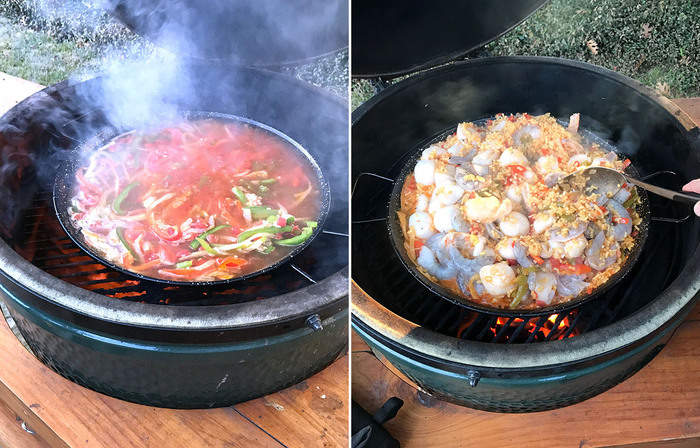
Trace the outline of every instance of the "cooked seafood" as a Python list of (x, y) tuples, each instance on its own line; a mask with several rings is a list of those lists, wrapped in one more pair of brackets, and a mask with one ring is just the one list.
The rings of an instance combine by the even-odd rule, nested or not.
[(74, 226), (80, 230), (86, 242), (106, 259), (128, 270), (155, 278), (186, 282), (224, 280), (255, 272), (275, 263), (310, 238), (316, 230), (320, 204), (318, 180), (309, 165), (286, 141), (260, 128), (248, 124), (199, 119), (152, 132), (133, 132), (121, 135), (90, 155), (87, 163), (76, 171), (76, 189), (71, 201), (69, 216)]
[(397, 213), (402, 228), (406, 253), (426, 277), (475, 302), (497, 308), (531, 309), (568, 301), (603, 284), (620, 269), (634, 243), (634, 236), (641, 221), (636, 209), (639, 199), (635, 186), (624, 184), (615, 192), (603, 195), (583, 188), (585, 181), (581, 179), (580, 188), (564, 189), (557, 184), (563, 177), (583, 167), (600, 166), (623, 170), (631, 163), (585, 139), (578, 133), (579, 114), (572, 115), (566, 128), (548, 114), (537, 116), (521, 114), (507, 116), (500, 114), (482, 126), (471, 123), (460, 123), (455, 133), (443, 141), (426, 148), (402, 186), (400, 209)]

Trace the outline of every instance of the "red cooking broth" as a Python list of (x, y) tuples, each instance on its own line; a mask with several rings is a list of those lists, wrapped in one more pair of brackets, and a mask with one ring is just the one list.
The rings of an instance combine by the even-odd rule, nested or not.
[(268, 131), (246, 123), (211, 120), (187, 122), (153, 132), (133, 132), (119, 136), (93, 154), (83, 168), (77, 171), (77, 185), (70, 212), (73, 223), (80, 228), (87, 243), (108, 260), (122, 267), (150, 277), (179, 281), (207, 281), (228, 279), (259, 271), (283, 258), (318, 230), (314, 225), (320, 211), (320, 194), (319, 181), (310, 162), (287, 141)]

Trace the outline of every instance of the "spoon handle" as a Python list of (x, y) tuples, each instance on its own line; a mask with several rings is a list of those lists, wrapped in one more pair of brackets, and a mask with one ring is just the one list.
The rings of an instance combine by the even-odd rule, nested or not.
[(648, 191), (677, 202), (681, 202), (692, 205), (700, 201), (700, 195), (692, 193), (681, 193), (649, 184), (633, 178), (627, 177), (628, 181)]

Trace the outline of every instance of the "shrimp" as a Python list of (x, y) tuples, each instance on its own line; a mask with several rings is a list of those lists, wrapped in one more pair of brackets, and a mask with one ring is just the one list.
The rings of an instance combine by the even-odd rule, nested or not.
[(516, 145), (520, 146), (529, 141), (533, 140), (537, 140), (541, 135), (541, 131), (539, 127), (531, 124), (528, 124), (523, 126), (519, 129), (513, 133), (513, 140)]
[(607, 206), (614, 216), (613, 216), (612, 220), (614, 224), (613, 227), (613, 236), (616, 241), (621, 241), (631, 234), (632, 228), (631, 216), (624, 206), (616, 201), (612, 199), (608, 201)]
[(585, 236), (582, 234), (564, 243), (563, 248), (565, 254), (567, 258), (573, 259), (578, 257), (582, 255), (588, 244), (588, 241)]
[(505, 235), (513, 237), (514, 236), (524, 235), (528, 233), (530, 229), (529, 219), (521, 213), (513, 211), (500, 220), (499, 228)]
[(479, 269), (479, 278), (487, 293), (494, 296), (501, 296), (507, 294), (513, 290), (516, 286), (515, 282), (516, 276), (512, 268), (505, 262), (501, 262), (484, 266)]
[(557, 290), (561, 296), (576, 296), (580, 294), (583, 290), (589, 286), (588, 282), (584, 281), (585, 277), (584, 275), (557, 275)]
[(581, 153), (578, 153), (569, 158), (568, 163), (568, 167), (571, 171), (583, 166), (590, 164), (591, 160), (589, 156)]
[(448, 163), (456, 165), (467, 165), (474, 157), (477, 153), (476, 148), (472, 148), (470, 151), (465, 154), (458, 156), (453, 156), (448, 159)]
[[(605, 259), (602, 258), (601, 254), (605, 241), (605, 233), (601, 230), (591, 242), (586, 252), (586, 263), (592, 268), (596, 270), (601, 271), (614, 263), (617, 259), (617, 255), (612, 255)], [(616, 248), (611, 246), (611, 250)]]
[(485, 227), (486, 233), (489, 237), (497, 241), (503, 238), (504, 236), (503, 234), (492, 221), (488, 223), (486, 223), (484, 227)]
[(534, 264), (527, 255), (527, 249), (521, 243), (516, 241), (512, 246), (513, 250), (513, 255), (516, 260), (521, 266), (525, 268), (532, 267)]
[(457, 185), (465, 191), (476, 191), (480, 190), (483, 186), (484, 179), (481, 177), (468, 172), (467, 170), (461, 167), (457, 167), (455, 173), (455, 181)]
[(528, 285), (533, 296), (537, 302), (542, 302), (548, 305), (554, 298), (557, 286), (557, 279), (555, 275), (549, 272), (533, 272), (528, 275)]
[(451, 234), (454, 245), (462, 251), (468, 251), (472, 257), (476, 257), (484, 255), (489, 255), (489, 248), (485, 245), (489, 242), (483, 235), (460, 232)]
[(415, 236), (419, 238), (424, 239), (431, 237), (435, 233), (431, 216), (428, 213), (420, 211), (413, 214), (409, 217), (409, 228), (413, 229)]
[(561, 243), (565, 242), (577, 237), (582, 234), (586, 231), (587, 223), (579, 221), (576, 226), (572, 228), (558, 227), (554, 228), (549, 231), (549, 237), (550, 241)]
[(631, 196), (631, 192), (627, 189), (625, 188), (620, 188), (620, 190), (611, 198), (620, 204), (622, 204)]
[(435, 176), (435, 168), (436, 164), (434, 160), (419, 160), (416, 164), (414, 171), (414, 175), (416, 183), (422, 185), (433, 185)]
[(459, 209), (454, 205), (450, 205), (439, 209), (433, 214), (433, 224), (436, 229), (441, 232), (449, 232), (455, 230), (461, 232), (465, 232), (469, 227), (462, 217)]
[(502, 218), (512, 211), (512, 202), (507, 198), (502, 201), (495, 197), (491, 196), (485, 197), (477, 197), (464, 201), (464, 207), (468, 220), (484, 223), (492, 222)]
[(488, 148), (477, 153), (477, 154), (472, 160), (473, 169), (475, 170), (478, 175), (484, 176), (490, 172), (489, 165), (498, 158), (499, 154), (498, 150), (494, 148)]
[(506, 148), (502, 153), (498, 160), (498, 161), (501, 166), (516, 165), (520, 165), (525, 166), (528, 164), (528, 160), (524, 154), (520, 151), (516, 149)]
[(421, 248), (420, 253), (416, 260), (418, 264), (424, 268), (428, 273), (440, 280), (448, 279), (454, 277), (458, 271), (453, 266), (444, 264), (438, 261), (435, 252), (426, 245)]
[(570, 116), (568, 127), (569, 132), (573, 133), (577, 133), (579, 126), (580, 117), (580, 113), (575, 113)]
[(447, 153), (449, 153), (451, 157), (452, 156), (461, 156), (465, 153), (466, 147), (459, 141), (447, 149)]
[(457, 139), (465, 145), (471, 147), (481, 142), (482, 138), (482, 134), (478, 130), (474, 124), (472, 123), (463, 122), (458, 125), (456, 133)]
[(515, 184), (513, 184), (506, 187), (506, 197), (511, 200), (514, 205), (518, 205), (522, 204), (523, 199), (520, 186)]
[(553, 156), (540, 156), (535, 163), (535, 170), (543, 176), (553, 173), (559, 173), (560, 171), (558, 160)]

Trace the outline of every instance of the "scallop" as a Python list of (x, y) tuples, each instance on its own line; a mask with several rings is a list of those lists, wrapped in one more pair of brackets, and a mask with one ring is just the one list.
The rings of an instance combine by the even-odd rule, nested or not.
[(553, 225), (555, 221), (553, 216), (549, 213), (545, 212), (542, 212), (535, 215), (533, 222), (533, 230), (535, 234), (539, 234), (545, 231)]
[(521, 204), (523, 199), (522, 196), (521, 189), (519, 185), (512, 184), (507, 187), (505, 193), (506, 191), (506, 197), (511, 200), (515, 204)]
[(485, 266), (479, 270), (479, 277), (487, 293), (494, 296), (501, 296), (506, 294), (513, 290), (515, 286), (515, 281), (516, 275), (512, 268), (505, 262), (502, 262)]
[(476, 197), (465, 201), (464, 206), (467, 218), (473, 221), (484, 223), (492, 222), (503, 217), (512, 211), (512, 203), (508, 198), (500, 202), (496, 197), (490, 196), (485, 197)]
[(560, 171), (557, 159), (553, 156), (542, 156), (536, 161), (535, 166), (536, 171), (541, 175), (545, 175), (551, 173)]
[(459, 209), (455, 206), (451, 205), (451, 206), (441, 208), (435, 212), (433, 222), (434, 227), (440, 232), (449, 232), (455, 230), (457, 230), (456, 227), (460, 227), (459, 222), (461, 217)]
[(435, 145), (431, 145), (431, 146), (422, 151), (421, 158), (422, 159), (432, 159), (436, 158), (441, 155), (445, 154), (447, 151), (443, 148), (439, 146)]
[(416, 212), (409, 217), (409, 227), (412, 228), (417, 238), (426, 239), (435, 234), (433, 227), (432, 218), (428, 213), (424, 212)]
[(528, 218), (524, 214), (513, 211), (508, 214), (500, 221), (499, 226), (500, 230), (507, 236), (511, 236), (511, 237), (528, 234), (530, 227)]
[(435, 175), (435, 165), (436, 165), (434, 160), (419, 160), (416, 164), (414, 170), (414, 174), (416, 183), (423, 185), (431, 185), (434, 183)]

